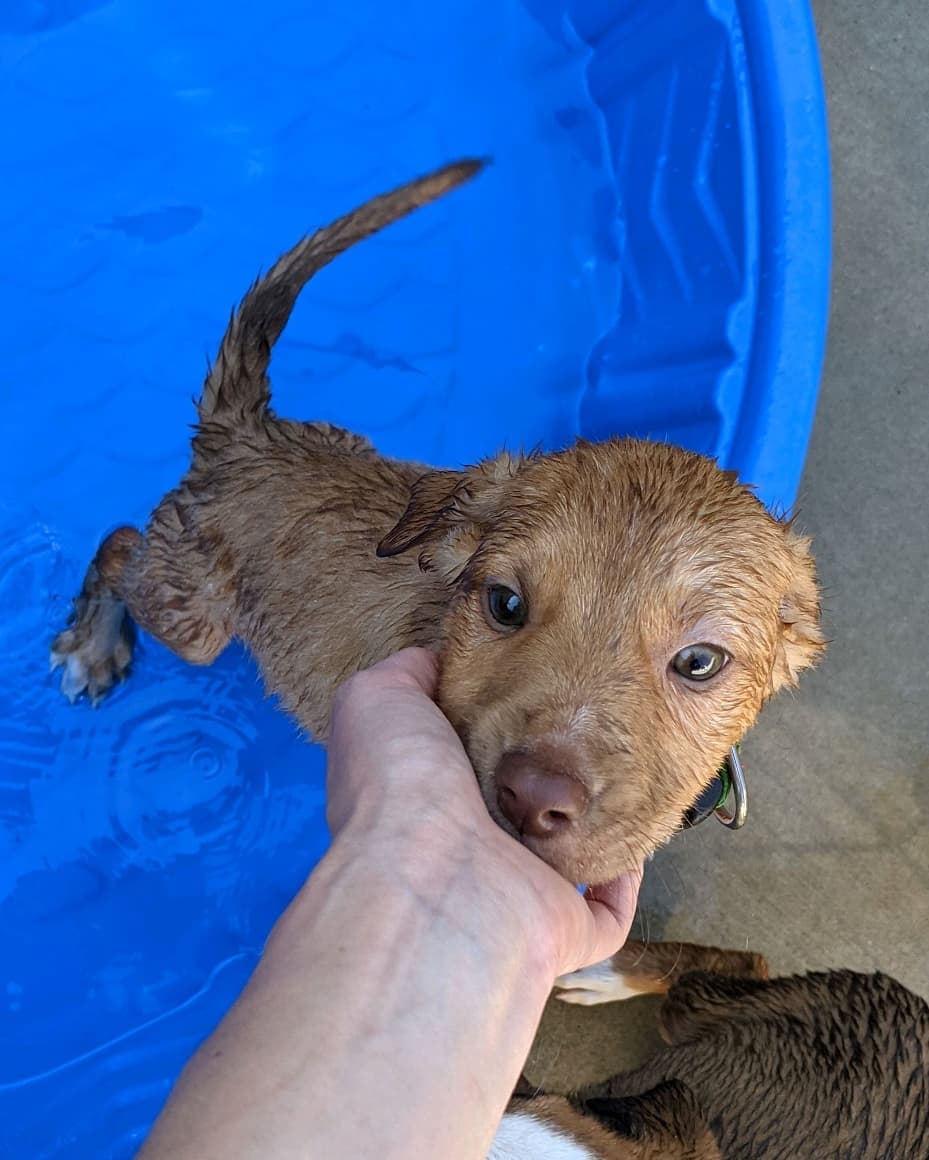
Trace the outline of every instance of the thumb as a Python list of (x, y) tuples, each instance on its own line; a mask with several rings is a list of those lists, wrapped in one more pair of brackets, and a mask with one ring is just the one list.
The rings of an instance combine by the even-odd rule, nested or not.
[(578, 940), (578, 945), (566, 949), (571, 960), (561, 965), (560, 972), (565, 973), (601, 962), (615, 954), (626, 942), (635, 914), (638, 895), (644, 869), (640, 866), (603, 885), (587, 889), (584, 896), (589, 918), (584, 938)]

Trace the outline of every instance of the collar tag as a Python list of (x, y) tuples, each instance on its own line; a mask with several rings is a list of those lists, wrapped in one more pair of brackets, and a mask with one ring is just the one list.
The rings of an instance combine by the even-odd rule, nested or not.
[(745, 824), (748, 809), (747, 792), (744, 772), (737, 746), (732, 746), (720, 772), (722, 784), (722, 792), (713, 813), (722, 824), (731, 829), (739, 829)]

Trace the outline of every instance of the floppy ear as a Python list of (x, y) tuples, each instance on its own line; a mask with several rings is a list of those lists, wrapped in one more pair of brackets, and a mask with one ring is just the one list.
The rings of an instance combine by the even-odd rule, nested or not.
[(817, 662), (826, 646), (821, 624), (821, 596), (809, 539), (794, 532), (789, 525), (785, 529), (785, 539), (788, 552), (788, 577), (787, 588), (782, 598), (779, 611), (781, 630), (772, 677), (772, 693), (787, 685), (796, 685), (800, 673)]
[(407, 508), (395, 527), (382, 538), (377, 547), (376, 553), (378, 557), (390, 557), (403, 553), (432, 535), (446, 529), (455, 518), (457, 492), (465, 485), (466, 474), (462, 472), (446, 471), (433, 471), (423, 475), (413, 484)]
[(420, 477), (413, 485), (406, 510), (395, 527), (383, 537), (376, 549), (377, 557), (392, 557), (419, 545), (426, 545), (420, 556), (420, 565), (425, 569), (437, 566), (451, 575), (466, 562), (478, 545), (483, 528), (492, 517), (500, 491), (507, 481), (513, 478), (525, 461), (522, 456), (514, 457), (505, 452), (491, 460), (486, 460), (462, 472), (448, 471), (431, 471)]
[(651, 1146), (663, 1145), (660, 1156), (696, 1157), (715, 1153), (715, 1149), (697, 1151), (699, 1146), (705, 1148), (714, 1141), (704, 1114), (692, 1089), (677, 1079), (661, 1083), (639, 1096), (619, 1097), (599, 1097), (584, 1100), (584, 1107), (619, 1137)]

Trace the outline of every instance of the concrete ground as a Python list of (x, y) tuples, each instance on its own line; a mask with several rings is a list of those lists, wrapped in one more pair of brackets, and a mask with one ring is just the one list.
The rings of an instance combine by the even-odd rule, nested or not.
[[(923, 0), (814, 0), (829, 101), (834, 187), (834, 268), (831, 331), (819, 409), (799, 504), (801, 526), (815, 537), (832, 645), (820, 669), (768, 708), (744, 749), (752, 801), (749, 826), (735, 835), (712, 823), (680, 839), (648, 869), (639, 922), (649, 935), (752, 948), (764, 952), (778, 972), (837, 966), (886, 971), (929, 998), (929, 426), (929, 13)], [(551, 1003), (526, 1072), (534, 1082), (556, 1091), (616, 1072), (651, 1048), (651, 1001), (643, 999), (589, 1010)]]

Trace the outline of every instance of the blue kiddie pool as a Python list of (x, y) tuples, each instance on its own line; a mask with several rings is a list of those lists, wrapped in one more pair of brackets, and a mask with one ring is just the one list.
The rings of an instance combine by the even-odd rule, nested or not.
[(214, 352), (233, 305), (257, 274), (304, 233), (393, 185), (459, 156), (491, 156), (495, 163), (476, 181), (346, 255), (309, 285), (274, 359), (275, 409), (284, 416), (326, 418), (369, 435), (384, 452), (454, 465), (514, 444), (554, 446), (625, 432), (683, 443), (735, 468), (776, 509), (793, 504), (813, 415), (826, 321), (830, 213), (823, 100), (811, 17), (804, 0), (469, 0), (333, 3), (286, 0), (6, 0), (0, 8), (4, 181), (0, 184), (2, 439), (0, 498), (0, 1157), (127, 1158), (137, 1149), (185, 1060), (226, 1011), (252, 970), (269, 929), (325, 847), (324, 758), (263, 695), (253, 663), (233, 647), (211, 668), (195, 670), (145, 639), (132, 678), (98, 709), (64, 701), (46, 655), (100, 538), (119, 523), (140, 523), (182, 474), (206, 357)]

